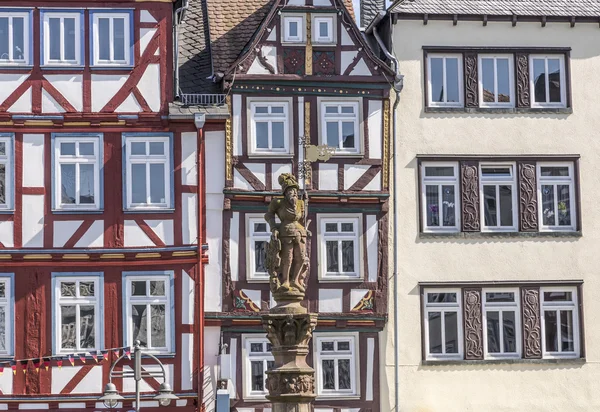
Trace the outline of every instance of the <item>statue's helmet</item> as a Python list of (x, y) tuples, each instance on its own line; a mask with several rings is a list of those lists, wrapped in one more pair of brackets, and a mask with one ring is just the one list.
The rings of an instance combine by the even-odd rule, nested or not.
[(278, 181), (282, 188), (282, 192), (284, 193), (290, 188), (294, 188), (298, 190), (299, 186), (294, 176), (290, 173), (284, 173), (279, 176)]

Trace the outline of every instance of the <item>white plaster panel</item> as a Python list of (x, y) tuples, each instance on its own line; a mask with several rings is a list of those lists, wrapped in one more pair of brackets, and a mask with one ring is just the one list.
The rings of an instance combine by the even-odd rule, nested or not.
[(73, 390), (71, 393), (75, 394), (78, 393), (102, 393), (103, 389), (102, 380), (102, 371), (103, 367), (99, 365), (93, 367), (81, 381)]
[(319, 190), (338, 190), (338, 165), (334, 163), (318, 163), (319, 171), (318, 176), (319, 180), (318, 185)]
[(169, 246), (174, 244), (174, 223), (172, 219), (164, 220), (145, 220), (145, 222), (154, 233), (162, 240), (165, 245)]
[(182, 272), (182, 323), (185, 324), (190, 325), (194, 324), (195, 288), (195, 282), (187, 272), (184, 269)]
[(269, 308), (271, 308), (275, 307), (277, 303), (276, 302), (272, 293), (271, 291), (270, 294)]
[(381, 191), (381, 172), (378, 172), (374, 177), (363, 189), (365, 191)]
[(190, 333), (183, 333), (181, 339), (181, 390), (189, 390), (193, 389), (193, 372), (192, 367), (194, 363), (193, 355), (194, 335)]
[(382, 153), (382, 101), (378, 100), (370, 100), (368, 103), (368, 127), (369, 137), (368, 135), (369, 143), (369, 157), (373, 159), (382, 159)]
[(287, 3), (287, 5), (300, 6), (304, 6), (306, 5), (305, 0), (289, 0)]
[[(103, 402), (96, 402), (95, 407), (97, 409), (108, 409), (104, 404)], [(117, 409), (123, 408), (123, 403), (121, 402), (117, 402), (117, 405), (114, 407)], [(111, 409), (112, 411), (112, 408)]]
[(32, 89), (33, 88), (29, 87), (8, 110), (8, 112), (17, 113), (31, 113), (32, 109)]
[(23, 173), (23, 187), (44, 187), (44, 134), (23, 134), (23, 158), (26, 164), (26, 169)]
[(198, 212), (197, 205), (197, 195), (192, 193), (182, 193), (182, 240), (183, 244), (197, 244), (198, 233), (197, 212)]
[[(267, 41), (276, 41), (277, 37), (277, 31), (276, 27), (273, 27), (270, 32), (268, 38), (267, 36)], [(290, 3), (291, 2), (288, 2), (288, 6)]]
[(160, 64), (149, 64), (146, 70), (139, 81), (138, 88), (145, 99), (148, 105), (153, 112), (159, 112), (161, 103)]
[[(123, 392), (135, 392), (135, 381), (132, 379), (123, 379)], [(173, 387), (173, 364), (166, 365), (165, 363), (164, 367), (165, 369), (166, 381)], [(156, 392), (144, 379), (140, 383), (140, 392)], [(150, 372), (161, 372), (160, 365), (154, 364), (149, 364), (147, 365), (143, 365), (143, 369)], [(131, 367), (127, 366), (123, 366), (123, 371), (132, 371)]]
[[(345, 71), (352, 62), (357, 55), (358, 55), (358, 51), (354, 50), (355, 51), (342, 51), (341, 54), (341, 60), (340, 65), (341, 63), (340, 69), (341, 73), (344, 73)], [(344, 30), (341, 31), (344, 32)]]
[(83, 76), (74, 74), (60, 74), (58, 75), (46, 75), (44, 76), (61, 94), (77, 111), (82, 111), (83, 107)]
[(222, 196), (225, 183), (225, 133), (222, 131), (218, 131), (214, 132), (206, 132), (205, 137), (205, 151), (211, 155), (205, 157), (205, 169), (210, 175), (210, 179), (206, 179), (206, 193), (208, 194), (213, 193)]
[(140, 28), (140, 55), (142, 55), (146, 49), (149, 43), (156, 32), (158, 30), (155, 28)]
[(233, 178), (234, 176), (233, 184), (235, 188), (247, 190), (253, 190), (252, 186), (248, 183), (244, 177), (235, 169), (234, 170)]
[(318, 309), (320, 313), (326, 313), (343, 312), (343, 289), (319, 289), (319, 307)]
[[(197, 185), (197, 132), (181, 132), (181, 167), (182, 185)], [(209, 156), (213, 156), (211, 151)]]
[(5, 247), (9, 248), (14, 247), (14, 222), (10, 221), (4, 221), (0, 223), (0, 241)]
[(77, 366), (57, 368), (59, 367), (53, 365), (52, 370), (52, 376), (56, 377), (55, 379), (51, 379), (51, 394), (59, 394), (66, 385), (79, 371), (83, 366)]
[(373, 282), (377, 281), (378, 253), (378, 226), (377, 217), (374, 215), (366, 215), (366, 235), (368, 259), (368, 281)]
[(129, 94), (125, 100), (117, 107), (115, 111), (121, 113), (138, 113), (143, 111), (142, 107), (136, 98), (133, 94)]
[(326, 408), (315, 408), (314, 411), (317, 412), (334, 412), (334, 409), (328, 408), (330, 409)]
[(4, 372), (0, 377), (0, 389), (4, 395), (12, 394), (13, 392), (13, 374), (10, 368), (5, 367), (5, 371)]
[[(365, 165), (344, 165), (344, 189), (346, 190), (354, 184), (371, 166)], [(319, 171), (319, 175), (321, 174)]]
[(141, 10), (140, 13), (140, 22), (145, 23), (155, 23), (157, 22), (156, 19), (152, 16), (148, 10)]
[(95, 220), (92, 224), (88, 230), (84, 234), (78, 242), (76, 242), (75, 247), (86, 247), (84, 248), (93, 247), (104, 247), (104, 220)]
[(5, 101), (15, 90), (19, 86), (29, 77), (29, 74), (11, 74), (7, 73), (2, 75), (0, 81), (0, 103)]
[(234, 94), (232, 100), (232, 128), (233, 150), (233, 156), (238, 156), (242, 154), (242, 142), (241, 119), (241, 95), (237, 94)]
[(23, 247), (43, 247), (44, 217), (44, 195), (23, 195), (22, 198), (23, 203), (22, 210), (22, 239)]
[(266, 167), (264, 163), (244, 163), (244, 164), (248, 169), (248, 170), (252, 172), (257, 179), (264, 185), (266, 184), (266, 176), (265, 171)]
[[(231, 372), (233, 372), (229, 375), (233, 377), (237, 376), (238, 371), (237, 366), (237, 343), (238, 339), (233, 337), (230, 341), (229, 353), (231, 357)], [(235, 388), (236, 383), (235, 378), (230, 380), (229, 378), (227, 388), (229, 392), (230, 399), (237, 399), (236, 392), (237, 394), (236, 387)]]
[(92, 112), (99, 112), (118, 91), (123, 85), (129, 76), (127, 75), (92, 74), (91, 79)]
[(354, 308), (369, 291), (368, 289), (351, 289), (350, 294), (350, 308)]
[[(158, 407), (159, 405), (158, 401), (140, 401), (140, 409), (144, 407)], [(132, 404), (134, 408), (136, 407), (136, 403), (135, 400)]]
[(58, 404), (58, 408), (61, 409), (85, 409), (86, 407), (86, 403), (84, 402), (68, 402), (66, 403), (62, 402)]
[(375, 345), (374, 338), (367, 338), (367, 361), (366, 382), (366, 386), (365, 401), (372, 401), (373, 399), (374, 373), (374, 365)]
[[(275, 71), (275, 74), (277, 74), (277, 65), (276, 61), (277, 57), (276, 52), (276, 47), (272, 46), (262, 46), (261, 50), (266, 61), (272, 66)], [(267, 68), (263, 66), (257, 56), (248, 70), (248, 74), (271, 74)]]
[(66, 242), (70, 239), (75, 232), (81, 225), (83, 221), (81, 220), (75, 220), (71, 221), (55, 221), (53, 225), (53, 247), (63, 247)]
[(65, 109), (49, 94), (46, 90), (42, 89), (42, 113), (64, 113)]
[(314, 6), (321, 6), (325, 7), (333, 5), (332, 4), (330, 0), (314, 0), (313, 3)]
[[(179, 399), (175, 401), (175, 406), (179, 407), (186, 406), (188, 402), (186, 399)], [(211, 409), (205, 409), (208, 410), (213, 410)], [(206, 402), (205, 405), (206, 407)]]
[(8, 404), (0, 404), (0, 410), (8, 410)]
[(344, 46), (350, 46), (354, 45), (354, 43), (348, 32), (347, 28), (343, 27), (341, 31), (341, 45)]
[(203, 389), (204, 402), (207, 411), (214, 411), (216, 408), (216, 398), (218, 371), (218, 361), (220, 338), (220, 328), (212, 326), (205, 326), (203, 330), (204, 346), (204, 376)]
[(140, 246), (156, 246), (152, 241), (142, 230), (134, 220), (125, 220), (124, 225), (124, 243), (123, 241), (125, 247)]
[(230, 225), (230, 261), (229, 263), (230, 267), (231, 281), (238, 281), (239, 269), (239, 229), (240, 219), (239, 212), (233, 212)]
[(278, 181), (278, 178), (281, 174), (286, 173), (292, 173), (292, 165), (290, 164), (273, 164), (272, 167), (272, 175), (271, 180), (273, 183), (273, 185), (275, 188)]
[(221, 288), (222, 256), (223, 222), (222, 210), (215, 210), (207, 209), (206, 214), (206, 229), (208, 249), (209, 264), (205, 265), (205, 278), (204, 287), (205, 311), (210, 312), (219, 312), (222, 308), (222, 292)]
[(256, 306), (260, 308), (261, 306), (261, 291), (257, 290), (243, 289), (242, 291)]
[(364, 58), (361, 58), (354, 68), (350, 73), (350, 75), (359, 76), (368, 76), (372, 75), (372, 74), (369, 68), (366, 63), (365, 64)]
[(49, 408), (49, 404), (47, 403), (18, 403), (18, 409), (25, 410), (50, 409)]
[(360, 412), (360, 408), (341, 408), (340, 411), (343, 412)]

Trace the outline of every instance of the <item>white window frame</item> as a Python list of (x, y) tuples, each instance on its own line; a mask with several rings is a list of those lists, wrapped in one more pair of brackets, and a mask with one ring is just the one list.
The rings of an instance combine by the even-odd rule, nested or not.
[[(103, 276), (93, 273), (58, 273), (53, 276), (53, 304), (55, 324), (54, 327), (54, 354), (71, 354), (79, 352), (88, 352), (102, 349), (104, 344), (102, 330), (100, 323), (104, 324), (103, 301)], [(80, 333), (80, 314), (79, 305), (94, 306), (95, 320), (94, 325), (96, 342), (94, 348), (81, 348), (79, 339)], [(77, 337), (75, 341), (75, 348), (62, 348), (62, 329), (61, 306), (76, 306), (76, 319)], [(88, 297), (61, 297), (61, 282), (76, 283), (76, 294), (79, 295), (79, 282), (94, 282), (94, 295), (93, 299)]]
[[(81, 25), (82, 15), (78, 12), (51, 12), (43, 11), (43, 34), (44, 42), (43, 46), (44, 54), (43, 52), (44, 59), (42, 63), (43, 65), (52, 66), (78, 66), (82, 65), (81, 46), (82, 36)], [(73, 18), (75, 21), (75, 60), (68, 60), (64, 59), (64, 18)], [(50, 31), (49, 22), (50, 18), (60, 18), (60, 49), (61, 59), (57, 60), (50, 60)]]
[[(556, 286), (554, 287), (544, 287), (540, 288), (540, 304), (541, 308), (540, 312), (541, 332), (543, 358), (551, 359), (564, 358), (578, 358), (580, 355), (580, 331), (579, 314), (578, 291), (578, 287), (562, 287)], [(546, 351), (546, 334), (545, 311), (569, 311), (573, 311), (573, 352), (565, 352), (560, 349), (560, 339), (561, 335), (560, 330), (560, 313), (557, 317), (558, 340), (559, 352), (550, 352)], [(551, 301), (547, 303), (544, 299), (544, 293), (554, 291), (572, 292), (572, 301), (557, 302)]]
[[(330, 44), (335, 43), (336, 36), (335, 34), (336, 20), (335, 15), (313, 15), (312, 26), (312, 42), (322, 44)], [(329, 35), (324, 37), (320, 36), (320, 23), (327, 22)]]
[[(295, 14), (293, 15), (283, 15), (282, 18), (283, 23), (282, 28), (282, 43), (305, 43), (305, 24), (306, 18), (304, 14), (299, 15)], [(298, 26), (298, 36), (289, 36), (289, 23), (296, 22)]]
[[(290, 128), (291, 122), (290, 109), (290, 102), (286, 100), (276, 101), (253, 100), (249, 99), (249, 109), (248, 113), (250, 118), (249, 126), (250, 130), (249, 154), (256, 155), (285, 155), (290, 154)], [(284, 148), (272, 149), (272, 121), (284, 122)], [(269, 149), (257, 148), (256, 127), (256, 121), (268, 121), (268, 141)], [(264, 117), (256, 114), (256, 107), (268, 107), (269, 114)], [(283, 107), (284, 115), (276, 114), (271, 114), (272, 107)]]
[[(566, 92), (567, 90), (565, 58), (564, 54), (533, 54), (529, 56), (530, 85), (531, 105), (532, 108), (565, 108), (567, 105), (567, 96)], [(548, 65), (548, 59), (558, 59), (560, 66), (561, 102), (549, 102), (550, 95)], [(544, 59), (545, 63), (546, 83), (545, 87), (546, 91), (546, 102), (535, 102), (535, 86), (534, 69), (533, 60), (535, 59)]]
[[(0, 66), (30, 65), (31, 53), (30, 46), (31, 48), (31, 31), (30, 22), (31, 16), (30, 12), (24, 11), (23, 12), (17, 11), (0, 11), (0, 18), (9, 18), (9, 53), (8, 60), (0, 60)], [(12, 57), (13, 51), (13, 41), (12, 20), (16, 17), (20, 17), (24, 19), (24, 52), (23, 50), (24, 60), (16, 60)]]
[(5, 283), (5, 296), (0, 298), (0, 307), (3, 307), (5, 312), (5, 329), (4, 333), (6, 341), (5, 342), (5, 350), (0, 352), (0, 356), (10, 356), (14, 354), (14, 282), (14, 273), (0, 273), (0, 283)]
[[(314, 362), (317, 398), (358, 398), (360, 395), (360, 378), (359, 335), (357, 332), (347, 333), (338, 333), (322, 332), (313, 334), (313, 340)], [(323, 389), (322, 364), (322, 360), (333, 360), (346, 359), (350, 357), (350, 368), (351, 372), (350, 377), (351, 389), (338, 390)], [(337, 353), (337, 341), (350, 341), (350, 351), (342, 353)], [(324, 341), (334, 341), (334, 352), (326, 353), (321, 351), (321, 343)], [(337, 373), (336, 375), (336, 387), (339, 385)], [(335, 371), (338, 367), (338, 363), (335, 361)]]
[[(99, 210), (101, 207), (101, 181), (102, 155), (101, 145), (102, 139), (98, 136), (54, 136), (54, 148), (53, 158), (54, 166), (54, 210)], [(94, 204), (79, 204), (80, 198), (79, 194), (80, 186), (80, 164), (92, 164), (94, 167)], [(76, 169), (75, 174), (75, 190), (76, 204), (62, 204), (62, 185), (61, 164), (75, 164)], [(94, 156), (78, 155), (80, 143), (92, 143), (94, 146)], [(75, 144), (76, 151), (74, 156), (62, 155), (60, 154), (61, 143), (71, 143)]]
[[(485, 359), (494, 359), (521, 358), (522, 348), (521, 323), (520, 290), (517, 288), (482, 288), (482, 294), (483, 330), (484, 352)], [(500, 323), (499, 327), (500, 335), (500, 344), (501, 352), (495, 353), (490, 353), (488, 347), (487, 313), (491, 311), (500, 313)], [(503, 312), (511, 311), (515, 313), (515, 325), (516, 352), (512, 353), (508, 353), (504, 351), (504, 343), (503, 338), (504, 334), (503, 325)], [(488, 303), (486, 293), (514, 293), (514, 302), (494, 302)]]
[[(172, 198), (171, 200), (173, 166), (172, 165), (172, 144), (170, 136), (148, 136), (140, 135), (132, 136), (124, 136), (125, 152), (125, 157), (124, 162), (126, 169), (126, 210), (164, 209), (168, 209), (172, 208)], [(149, 202), (151, 194), (150, 169), (149, 164), (164, 164), (165, 182), (165, 203), (153, 203)], [(132, 186), (132, 164), (146, 164), (146, 191), (147, 203), (133, 203), (132, 198), (133, 191)], [(131, 144), (134, 142), (146, 142), (146, 155), (131, 155)], [(149, 155), (149, 144), (152, 142), (159, 142), (164, 144), (165, 150), (163, 155)]]
[[(428, 92), (427, 101), (428, 107), (455, 107), (459, 108), (464, 106), (463, 76), (464, 72), (462, 54), (452, 53), (445, 54), (443, 53), (432, 53), (427, 55), (427, 84)], [(446, 60), (449, 58), (456, 58), (458, 61), (458, 82), (459, 102), (434, 102), (432, 98), (431, 64), (431, 58), (443, 58), (443, 82), (445, 87), (447, 83), (446, 72)], [(445, 92), (444, 94), (444, 100), (448, 100)], [(443, 90), (447, 90), (446, 86)]]
[[(423, 232), (427, 233), (440, 232), (456, 232), (460, 231), (461, 224), (460, 219), (460, 198), (459, 171), (457, 162), (421, 162), (421, 197), (422, 223)], [(441, 191), (443, 186), (454, 186), (455, 202), (455, 226), (427, 226), (427, 207), (426, 186), (433, 186), (438, 185), (438, 208), (440, 219), (440, 223), (443, 219), (443, 197)], [(452, 167), (454, 171), (454, 177), (435, 176), (426, 177), (426, 167)]]
[[(426, 360), (462, 360), (464, 355), (464, 347), (462, 307), (462, 293), (461, 289), (449, 288), (427, 288), (423, 290), (423, 320), (425, 347), (424, 349)], [(433, 354), (429, 352), (429, 312), (441, 312), (441, 327), (442, 353), (437, 353)], [(458, 353), (453, 353), (447, 354), (445, 344), (445, 312), (457, 312), (457, 329)], [(456, 293), (457, 302), (453, 303), (435, 303), (428, 303), (427, 298), (429, 293)]]
[[(482, 232), (512, 232), (518, 230), (518, 211), (517, 194), (516, 163), (512, 162), (501, 163), (485, 162), (479, 163), (479, 193), (480, 197), (481, 229)], [(511, 186), (512, 218), (513, 226), (500, 226), (500, 215), (499, 186)], [(487, 226), (485, 223), (485, 209), (484, 186), (494, 186), (496, 190), (497, 226)], [(483, 172), (483, 168), (508, 167), (510, 170), (510, 178), (491, 176), (484, 177)]]
[[(575, 231), (577, 227), (577, 221), (576, 198), (577, 194), (575, 186), (574, 162), (537, 162), (536, 168), (537, 178), (537, 188), (538, 210), (539, 230), (544, 232), (565, 231)], [(555, 207), (554, 213), (558, 212), (558, 197), (556, 191), (556, 185), (568, 185), (570, 194), (569, 203), (571, 214), (571, 225), (567, 226), (555, 225), (549, 226), (543, 224), (543, 218), (542, 185), (553, 185), (555, 189), (554, 197)], [(569, 173), (569, 177), (541, 177), (541, 167), (568, 167)], [(554, 222), (558, 223), (558, 218), (556, 217)]]
[[(93, 57), (93, 66), (129, 66), (133, 64), (131, 53), (132, 42), (131, 41), (131, 25), (133, 24), (131, 20), (131, 14), (126, 12), (94, 12), (92, 14)], [(100, 60), (99, 31), (99, 25), (98, 21), (102, 18), (106, 18), (110, 19), (110, 52), (109, 52), (113, 59), (105, 60)], [(125, 20), (124, 29), (124, 39), (125, 47), (124, 54), (125, 60), (114, 60), (114, 43), (113, 39), (114, 35), (113, 25), (116, 18), (122, 18)]]
[[(362, 240), (363, 238), (362, 215), (358, 214), (317, 214), (318, 225), (319, 269), (319, 281), (341, 281), (345, 282), (352, 281), (362, 281), (364, 277), (363, 262), (362, 254), (363, 250)], [(336, 274), (327, 272), (327, 253), (326, 244), (327, 240), (332, 238), (338, 242), (338, 267), (342, 265), (342, 249), (341, 242), (345, 240), (350, 240), (354, 241), (354, 266), (355, 272), (339, 272)], [(327, 223), (334, 223), (339, 224), (340, 231), (333, 235), (327, 235), (325, 229)], [(341, 231), (341, 223), (351, 223), (355, 226), (352, 234), (344, 235)]]
[[(141, 272), (136, 273), (124, 272), (123, 277), (125, 292), (123, 300), (125, 317), (124, 321), (126, 321), (124, 337), (126, 346), (133, 346), (133, 328), (132, 310), (131, 306), (135, 304), (147, 306), (147, 313), (146, 318), (147, 322), (147, 337), (149, 344), (145, 351), (151, 353), (173, 353), (173, 333), (175, 326), (173, 319), (173, 298), (172, 275), (168, 274), (156, 274), (152, 272), (145, 274)], [(165, 305), (165, 337), (166, 347), (156, 347), (152, 346), (151, 328), (151, 312), (149, 306), (154, 304), (161, 304)], [(165, 296), (149, 296), (150, 290), (149, 281), (164, 281), (165, 285)], [(132, 296), (132, 281), (143, 281), (147, 282), (146, 290), (148, 296)]]
[(14, 160), (13, 134), (0, 134), (0, 143), (5, 143), (5, 154), (0, 156), (0, 164), (5, 165), (5, 203), (0, 205), (0, 211), (12, 210), (14, 206), (13, 200), (14, 186), (14, 170), (13, 168)]
[[(362, 100), (320, 100), (319, 103), (320, 116), (319, 114), (320, 128), (320, 134), (319, 138), (320, 144), (327, 145), (327, 122), (338, 122), (338, 144), (335, 155), (361, 155), (363, 145), (362, 120)], [(343, 148), (342, 133), (342, 122), (348, 122), (353, 121), (354, 126), (355, 148)], [(341, 113), (341, 106), (352, 106), (354, 109), (354, 116), (350, 117), (346, 114)], [(326, 114), (326, 108), (331, 106), (337, 106), (339, 114)]]
[[(258, 214), (246, 214), (246, 231), (247, 235), (246, 246), (247, 266), (246, 277), (248, 282), (269, 282), (269, 276), (268, 272), (255, 272), (255, 258), (254, 241), (263, 241), (270, 242), (271, 232), (268, 224), (264, 219), (264, 215)], [(254, 223), (265, 223), (267, 230), (265, 233), (259, 232), (254, 232)]]
[[(514, 62), (512, 54), (478, 54), (478, 76), (479, 98), (479, 107), (514, 107), (515, 103), (514, 78)], [(494, 102), (484, 102), (483, 95), (483, 59), (493, 59), (494, 75)], [(508, 65), (509, 102), (498, 102), (498, 77), (497, 72), (498, 68), (497, 63), (498, 59), (508, 59)]]
[[(245, 399), (264, 400), (268, 392), (266, 382), (266, 373), (264, 373), (265, 382), (264, 383), (265, 391), (256, 391), (252, 390), (252, 361), (263, 361), (263, 371), (267, 372), (267, 362), (271, 361), (274, 362), (274, 358), (272, 354), (266, 351), (267, 344), (271, 344), (264, 334), (244, 334), (242, 337), (243, 346), (242, 347), (242, 354), (243, 398)], [(252, 343), (262, 343), (264, 352), (258, 354), (251, 352), (250, 349)]]

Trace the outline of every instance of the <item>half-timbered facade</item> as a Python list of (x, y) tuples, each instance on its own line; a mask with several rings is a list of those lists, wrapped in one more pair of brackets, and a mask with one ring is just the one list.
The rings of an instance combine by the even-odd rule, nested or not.
[[(265, 373), (272, 361), (269, 344), (264, 333), (260, 316), (273, 304), (265, 267), (265, 247), (271, 233), (263, 217), (272, 198), (282, 194), (277, 178), (283, 173), (301, 175), (301, 187), (308, 195), (310, 273), (305, 304), (310, 312), (319, 313), (319, 323), (314, 333), (309, 360), (316, 371), (316, 411), (380, 411), (380, 334), (387, 320), (387, 268), (389, 144), (389, 83), (392, 73), (369, 49), (353, 20), (351, 7), (338, 0), (244, 2), (235, 4), (211, 1), (206, 2), (209, 18), (214, 79), (223, 84), (231, 116), (226, 123), (224, 148), (222, 216), (213, 218), (223, 225), (215, 237), (221, 239), (220, 277), (207, 278), (205, 357), (207, 363), (216, 362), (219, 352), (221, 361), (214, 384), (221, 378), (220, 388), (227, 384), (233, 411), (270, 411), (266, 396)], [(329, 158), (312, 154), (318, 145), (328, 147)]]
[[(202, 134), (192, 125), (171, 124), (168, 117), (173, 91), (173, 3), (162, 1), (24, 1), (0, 1), (0, 255), (2, 270), (0, 276), (0, 325), (0, 409), (95, 410), (105, 407), (97, 400), (108, 381), (110, 364), (137, 340), (165, 364), (167, 379), (180, 399), (170, 405), (194, 410), (199, 394), (199, 366), (201, 358), (201, 322), (202, 220), (198, 216), (202, 177), (198, 167)], [(151, 378), (142, 382), (142, 407), (159, 406), (152, 398), (161, 382)], [(119, 408), (133, 408), (133, 379), (117, 379), (114, 383), (126, 399)], [(145, 370), (156, 370), (158, 365), (144, 358)], [(132, 367), (126, 358), (124, 369)]]

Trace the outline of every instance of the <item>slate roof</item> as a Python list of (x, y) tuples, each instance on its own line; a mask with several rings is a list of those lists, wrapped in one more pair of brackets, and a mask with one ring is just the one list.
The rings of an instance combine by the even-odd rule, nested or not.
[(391, 13), (412, 14), (437, 14), (490, 15), (545, 16), (568, 17), (600, 17), (600, 0), (400, 0), (390, 8)]

